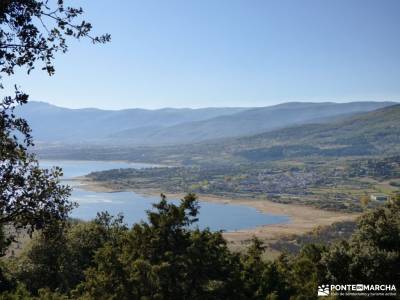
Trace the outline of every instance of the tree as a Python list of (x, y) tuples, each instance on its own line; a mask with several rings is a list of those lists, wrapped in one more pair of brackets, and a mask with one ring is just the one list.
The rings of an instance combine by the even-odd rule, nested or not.
[[(14, 100), (10, 98), (6, 98), (0, 106), (0, 140), (1, 144), (0, 153), (0, 226), (10, 224), (16, 227), (28, 227), (29, 230), (39, 229), (44, 227), (55, 220), (65, 219), (73, 206), (67, 199), (69, 195), (69, 188), (59, 184), (59, 178), (62, 174), (61, 169), (57, 168), (50, 170), (41, 169), (33, 154), (28, 153), (27, 147), (33, 145), (29, 127), (25, 121), (16, 117), (13, 113), (14, 106), (13, 105)], [(26, 98), (18, 92), (16, 99), (17, 103), (25, 103)]]
[(135, 224), (130, 231), (120, 235), (118, 239), (107, 243), (97, 251), (94, 257), (95, 265), (86, 270), (86, 280), (80, 287), (85, 299), (212, 299), (244, 299), (240, 277), (240, 260), (239, 255), (230, 252), (225, 241), (220, 233), (192, 228), (197, 219), (198, 209), (197, 199), (194, 194), (189, 194), (181, 200), (179, 205), (170, 204), (163, 196), (160, 202), (154, 205), (155, 211), (148, 211), (149, 223)]
[(106, 243), (118, 238), (123, 232), (127, 231), (127, 227), (123, 223), (123, 219), (121, 216), (114, 218), (106, 213), (99, 213), (95, 220), (88, 222), (70, 222), (47, 228), (37, 235), (34, 238), (21, 255), (13, 260), (11, 268), (15, 270), (14, 275), (18, 281), (23, 283), (31, 293), (36, 294), (42, 289), (47, 289), (64, 293), (68, 293), (84, 280), (84, 271), (93, 265), (93, 259), (96, 251)]
[(396, 196), (389, 203), (368, 212), (361, 216), (358, 222), (358, 228), (349, 241), (341, 241), (333, 245), (323, 256), (321, 260), (326, 271), (326, 281), (339, 284), (345, 282), (361, 282), (381, 284), (394, 284), (400, 286), (400, 196)]
[(67, 37), (79, 38), (88, 38), (94, 43), (104, 43), (110, 41), (111, 38), (109, 34), (93, 37), (90, 33), (92, 29), (92, 24), (78, 18), (83, 14), (82, 8), (75, 8), (64, 5), (64, 0), (2, 0), (0, 4), (0, 73), (10, 75), (14, 73), (15, 67), (19, 67), (26, 66), (28, 73), (34, 69), (37, 61), (42, 61), (42, 69), (52, 75), (55, 71), (53, 63), (55, 53), (60, 51), (64, 53), (68, 51)]
[(349, 240), (343, 240), (332, 245), (307, 244), (297, 255), (283, 254), (273, 262), (263, 259), (265, 247), (261, 241), (254, 237), (246, 252), (238, 253), (230, 251), (221, 233), (196, 228), (198, 205), (195, 195), (189, 194), (177, 205), (169, 202), (163, 197), (148, 214), (149, 221), (136, 224), (129, 230), (123, 223), (121, 218), (113, 218), (107, 214), (101, 214), (94, 221), (67, 225), (61, 231), (59, 226), (48, 228), (35, 238), (27, 250), (11, 267), (14, 272), (8, 278), (13, 278), (17, 288), (7, 299), (24, 299), (11, 297), (18, 295), (36, 295), (41, 299), (61, 299), (66, 296), (75, 299), (234, 299), (317, 299), (316, 290), (320, 283), (339, 284), (363, 283), (368, 284), (399, 284), (400, 257), (399, 253), (400, 233), (400, 199), (367, 212), (359, 219), (358, 228)]
[[(70, 188), (60, 185), (59, 179), (62, 174), (61, 169), (57, 168), (50, 170), (41, 169), (34, 155), (28, 152), (29, 147), (33, 146), (30, 128), (25, 120), (15, 116), (14, 111), (15, 106), (27, 103), (28, 95), (21, 92), (16, 88), (15, 96), (4, 97), (0, 105), (0, 230), (6, 225), (10, 225), (16, 228), (25, 228), (30, 232), (36, 229), (41, 229), (54, 222), (65, 220), (74, 205), (68, 199)], [(92, 27), (90, 23), (78, 19), (83, 13), (82, 8), (75, 8), (64, 5), (64, 0), (45, 1), (31, 0), (1, 0), (0, 5), (0, 89), (3, 89), (2, 79), (4, 75), (11, 76), (17, 67), (26, 67), (28, 74), (40, 63), (41, 69), (51, 75), (56, 71), (53, 64), (55, 52), (64, 52), (68, 51), (67, 38), (88, 38), (94, 43), (104, 43), (110, 40), (110, 35), (95, 37), (90, 35)], [(1, 253), (10, 242), (10, 238), (1, 242), (2, 248)]]
[(241, 272), (241, 276), (244, 283), (244, 292), (247, 298), (256, 299), (263, 299), (266, 291), (272, 292), (272, 290), (269, 290), (270, 286), (269, 287), (270, 282), (267, 281), (265, 277), (266, 273), (265, 270), (269, 266), (262, 258), (265, 248), (261, 240), (260, 240), (255, 237), (253, 237), (250, 245), (246, 252), (241, 259), (243, 267)]

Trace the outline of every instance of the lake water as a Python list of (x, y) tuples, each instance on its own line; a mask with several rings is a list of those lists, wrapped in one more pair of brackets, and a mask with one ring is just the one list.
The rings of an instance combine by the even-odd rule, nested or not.
[[(122, 213), (126, 222), (130, 225), (137, 222), (143, 221), (147, 221), (146, 211), (152, 208), (152, 204), (158, 201), (160, 197), (146, 196), (131, 192), (118, 192), (110, 193), (86, 191), (80, 188), (76, 181), (70, 181), (66, 182), (73, 188), (71, 199), (79, 204), (79, 207), (73, 210), (71, 217), (87, 220), (93, 219), (99, 211), (107, 211), (114, 215)], [(286, 216), (261, 213), (254, 208), (237, 204), (229, 204), (205, 202), (200, 202), (200, 210), (198, 226), (201, 228), (209, 227), (212, 231), (221, 230), (232, 231), (236, 230), (253, 228), (258, 226), (272, 224), (285, 223), (289, 222), (289, 218)], [(78, 176), (82, 176), (94, 171), (99, 171), (120, 168), (142, 168), (149, 167), (152, 165), (122, 162), (92, 161), (54, 161), (44, 160), (39, 164), (46, 169), (56, 165), (63, 169), (65, 179), (70, 179)], [(173, 202), (178, 203), (179, 199), (168, 199)]]

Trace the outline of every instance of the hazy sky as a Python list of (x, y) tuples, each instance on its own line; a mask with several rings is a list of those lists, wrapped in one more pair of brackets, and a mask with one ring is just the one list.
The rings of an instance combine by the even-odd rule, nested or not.
[(289, 101), (307, 101), (400, 100), (400, 0), (221, 0), (120, 0), (114, 1), (104, 0), (68, 1), (72, 5), (82, 6), (86, 11), (86, 18), (94, 24), (97, 33), (107, 32), (112, 35), (112, 43), (104, 46), (94, 46), (84, 41), (72, 43), (69, 54), (56, 58), (57, 74), (51, 78), (37, 71), (28, 77), (19, 74), (6, 83), (17, 82), (33, 99), (68, 107), (97, 107), (113, 109), (131, 107), (155, 108), (166, 107), (249, 106), (264, 106)]

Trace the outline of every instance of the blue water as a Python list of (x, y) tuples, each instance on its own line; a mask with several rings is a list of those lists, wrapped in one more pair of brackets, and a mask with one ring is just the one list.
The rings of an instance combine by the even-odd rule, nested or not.
[[(114, 215), (121, 213), (124, 215), (125, 222), (130, 225), (142, 221), (147, 221), (146, 211), (152, 208), (152, 204), (158, 201), (160, 197), (145, 196), (132, 192), (121, 192), (109, 193), (86, 191), (80, 188), (76, 182), (66, 181), (73, 189), (71, 200), (78, 203), (79, 207), (73, 210), (71, 217), (87, 220), (93, 219), (96, 216), (97, 212), (106, 211)], [(289, 218), (286, 216), (261, 213), (254, 208), (242, 205), (205, 202), (200, 202), (200, 211), (198, 224), (199, 228), (204, 228), (209, 227), (212, 231), (221, 230), (232, 231), (252, 228), (263, 225), (283, 223), (289, 222)], [(79, 176), (85, 175), (93, 171), (98, 171), (117, 168), (141, 168), (150, 167), (152, 165), (121, 162), (87, 161), (41, 161), (41, 166), (48, 168), (55, 165), (62, 167), (64, 172), (64, 178), (68, 179)], [(174, 203), (179, 203), (179, 199), (168, 199)]]

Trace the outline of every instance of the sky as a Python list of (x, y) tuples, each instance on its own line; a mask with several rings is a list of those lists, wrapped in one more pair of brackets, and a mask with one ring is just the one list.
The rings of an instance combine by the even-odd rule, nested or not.
[(115, 1), (103, 0), (65, 0), (72, 6), (82, 6), (85, 11), (85, 18), (93, 24), (95, 33), (111, 33), (112, 43), (105, 45), (93, 45), (88, 41), (70, 41), (70, 51), (65, 55), (58, 55), (55, 63), (56, 75), (50, 77), (38, 70), (27, 76), (22, 71), (5, 81), (7, 86), (16, 83), (35, 100), (71, 108), (92, 107), (115, 109), (139, 107), (153, 109), (165, 107), (199, 107), (266, 106), (289, 101), (336, 102), (363, 101), (400, 101), (400, 0), (160, 0), (119, 0)]

